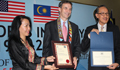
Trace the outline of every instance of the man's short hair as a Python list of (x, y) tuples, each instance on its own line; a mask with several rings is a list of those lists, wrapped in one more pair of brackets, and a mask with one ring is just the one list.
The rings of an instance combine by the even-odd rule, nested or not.
[(103, 7), (107, 8), (108, 12), (109, 11), (108, 8), (104, 5), (99, 5), (96, 9), (96, 13), (100, 12), (99, 11), (99, 8)]
[(99, 13), (99, 8), (103, 7), (107, 8), (108, 12), (109, 11), (107, 7), (104, 5), (100, 5), (94, 10), (93, 14), (96, 21), (98, 22), (98, 19), (95, 14)]
[(62, 0), (59, 4), (59, 5), (57, 6), (61, 8), (64, 3), (69, 3), (72, 7), (72, 2), (66, 0)]

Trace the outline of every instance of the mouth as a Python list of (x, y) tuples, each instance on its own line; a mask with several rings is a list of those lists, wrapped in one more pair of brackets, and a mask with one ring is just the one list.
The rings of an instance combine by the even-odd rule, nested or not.
[(103, 20), (107, 21), (109, 19), (107, 18), (103, 18)]
[(68, 16), (71, 14), (69, 13), (64, 13)]
[(29, 34), (31, 32), (26, 32)]

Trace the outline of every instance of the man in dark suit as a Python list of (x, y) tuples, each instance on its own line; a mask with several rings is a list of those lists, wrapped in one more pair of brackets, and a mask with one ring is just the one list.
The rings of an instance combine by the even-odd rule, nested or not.
[(109, 13), (107, 7), (103, 5), (101, 5), (97, 7), (94, 14), (96, 21), (97, 19), (97, 24), (87, 27), (85, 31), (84, 37), (81, 44), (82, 50), (83, 52), (89, 49), (90, 47), (90, 32), (96, 32), (98, 35), (100, 31), (105, 32), (110, 32), (108, 31), (113, 32), (114, 43), (114, 47), (115, 59), (115, 63), (112, 64), (106, 67), (91, 67), (91, 64), (90, 57), (89, 55), (88, 66), (88, 70), (107, 70), (114, 69), (118, 67), (120, 63), (120, 37), (119, 28), (115, 25), (111, 24), (107, 24), (107, 23), (109, 19)]
[[(77, 25), (69, 21), (68, 19), (71, 14), (72, 8), (72, 3), (69, 1), (61, 1), (59, 4), (59, 9), (58, 7), (60, 17), (56, 20), (54, 21), (49, 22), (45, 24), (45, 31), (43, 45), (43, 51), (42, 53), (44, 57), (50, 56), (53, 55), (52, 47), (51, 43), (52, 39), (54, 41), (69, 41), (71, 45), (72, 52), (73, 58), (74, 69), (76, 69), (77, 65), (77, 60), (80, 55), (80, 50), (81, 52), (80, 47), (80, 38), (79, 34), (78, 27)], [(63, 69), (66, 70), (74, 70), (72, 69)]]

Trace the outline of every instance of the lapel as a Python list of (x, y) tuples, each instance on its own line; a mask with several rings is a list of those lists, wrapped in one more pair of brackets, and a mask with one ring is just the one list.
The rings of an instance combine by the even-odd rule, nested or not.
[(60, 41), (59, 38), (59, 36), (57, 24), (57, 20), (56, 20), (53, 26), (54, 26), (55, 30), (56, 34), (55, 32), (56, 36), (56, 40), (59, 41)]
[(110, 25), (108, 23), (107, 26), (107, 31), (111, 31)]
[(98, 29), (98, 25), (96, 23), (94, 27), (96, 29)]
[[(67, 34), (68, 32), (67, 37), (67, 41), (69, 41), (69, 23), (68, 25), (68, 29)], [(70, 22), (70, 24), (71, 24), (71, 23)]]

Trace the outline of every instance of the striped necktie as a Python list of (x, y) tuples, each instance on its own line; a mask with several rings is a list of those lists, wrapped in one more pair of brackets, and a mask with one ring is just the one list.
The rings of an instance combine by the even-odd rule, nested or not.
[(101, 32), (104, 32), (104, 29), (103, 31), (104, 27), (102, 25), (101, 28)]

